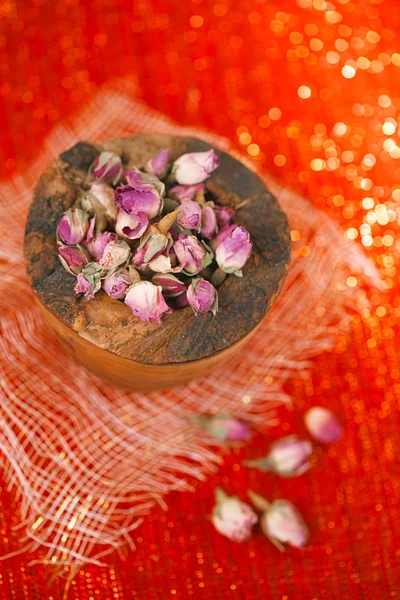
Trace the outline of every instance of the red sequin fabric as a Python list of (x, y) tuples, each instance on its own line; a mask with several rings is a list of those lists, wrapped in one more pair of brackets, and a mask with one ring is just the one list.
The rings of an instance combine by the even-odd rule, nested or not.
[[(5, 598), (67, 598), (84, 600), (193, 598), (298, 600), (393, 598), (400, 594), (398, 570), (399, 400), (398, 304), (398, 229), (400, 190), (399, 98), (397, 88), (400, 58), (397, 39), (400, 26), (397, 3), (387, 0), (336, 1), (310, 0), (272, 2), (240, 0), (138, 1), (99, 0), (92, 2), (34, 0), (28, 3), (0, 2), (0, 100), (2, 203), (0, 264), (2, 321), (2, 405), (1, 447), (5, 481), (2, 487), (0, 554), (12, 556), (0, 564), (0, 597)], [(35, 355), (60, 352), (57, 346), (41, 350), (40, 326), (29, 311), (31, 301), (19, 260), (29, 192), (41, 166), (81, 136), (112, 137), (141, 128), (174, 128), (158, 116), (164, 114), (180, 126), (200, 128), (230, 141), (220, 141), (252, 163), (279, 191), (282, 204), (291, 217), (294, 260), (304, 265), (322, 252), (331, 259), (321, 274), (333, 273), (342, 298), (334, 323), (325, 321), (323, 312), (332, 306), (313, 302), (310, 323), (324, 323), (320, 336), (329, 350), (310, 360), (322, 341), (313, 333), (317, 348), (302, 348), (303, 367), (295, 360), (291, 372), (283, 355), (262, 380), (271, 390), (252, 412), (253, 395), (242, 392), (238, 414), (250, 416), (256, 432), (250, 446), (214, 452), (199, 442), (209, 474), (202, 484), (193, 479), (203, 471), (188, 473), (194, 493), (176, 491), (159, 500), (129, 537), (136, 546), (104, 557), (105, 566), (86, 564), (77, 569), (66, 593), (64, 578), (53, 576), (49, 549), (31, 543), (41, 526), (40, 513), (33, 522), (32, 503), (50, 495), (58, 470), (48, 488), (27, 496), (23, 481), (33, 482), (32, 465), (12, 453), (12, 432), (21, 434), (21, 423), (29, 423), (24, 436), (38, 449), (38, 423), (53, 391), (62, 401), (63, 391), (44, 378), (34, 383), (22, 366), (18, 345), (23, 338)], [(311, 532), (311, 541), (304, 551), (290, 550), (281, 555), (257, 529), (249, 542), (235, 545), (218, 534), (209, 522), (216, 484), (243, 498), (250, 487), (270, 498), (290, 498), (303, 513)], [(314, 404), (330, 407), (344, 420), (345, 434), (338, 443), (317, 449), (312, 470), (298, 478), (289, 480), (243, 468), (242, 460), (265, 454), (272, 439), (294, 432), (303, 433), (303, 412)], [(273, 415), (263, 412), (273, 400), (280, 362), (286, 365), (284, 392), (294, 403), (278, 408), (278, 426), (264, 427)], [(309, 236), (304, 239), (304, 224), (292, 206), (299, 193), (318, 209), (307, 223)], [(118, 391), (102, 391), (112, 405), (124, 409)], [(363, 257), (365, 253), (374, 264), (384, 285), (378, 290), (376, 274)], [(213, 400), (220, 392), (217, 378), (209, 386)], [(80, 538), (76, 520), (63, 525)], [(328, 248), (334, 240), (341, 252), (331, 258)], [(339, 258), (343, 263), (338, 274), (331, 264)], [(187, 396), (181, 391), (175, 398), (183, 405)], [(37, 474), (45, 464), (35, 455)], [(173, 407), (172, 396), (166, 395), (165, 406)], [(341, 245), (349, 241), (346, 261)], [(184, 476), (173, 479), (177, 491)], [(15, 554), (29, 541), (27, 553)], [(232, 412), (236, 398), (226, 400)], [(349, 318), (341, 318), (344, 304)], [(211, 466), (220, 460), (218, 473)], [(100, 385), (89, 377), (86, 384)], [(46, 459), (50, 448), (42, 447)]]

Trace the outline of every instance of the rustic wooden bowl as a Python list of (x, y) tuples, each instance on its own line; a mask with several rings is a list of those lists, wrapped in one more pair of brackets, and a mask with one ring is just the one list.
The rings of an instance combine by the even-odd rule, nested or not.
[(254, 245), (252, 254), (244, 269), (244, 277), (229, 276), (219, 288), (219, 311), (215, 317), (210, 313), (195, 316), (189, 306), (164, 317), (161, 324), (139, 321), (123, 302), (109, 298), (102, 290), (90, 302), (73, 294), (74, 280), (63, 268), (57, 256), (56, 227), (64, 211), (78, 203), (87, 186), (86, 179), (88, 169), (101, 150), (113, 151), (122, 157), (125, 168), (135, 165), (142, 168), (150, 157), (163, 148), (169, 148), (173, 160), (183, 153), (210, 149), (209, 144), (194, 138), (153, 134), (141, 134), (130, 137), (97, 143), (80, 142), (53, 162), (42, 175), (35, 190), (25, 231), (25, 256), (28, 275), (45, 320), (77, 361), (96, 374), (116, 384), (135, 391), (149, 391), (175, 386), (207, 374), (215, 367), (239, 351), (268, 312), (279, 294), (288, 269), (290, 253), (290, 239), (288, 223), (276, 200), (259, 178), (231, 156), (216, 149), (221, 165), (207, 181), (207, 189), (219, 204), (235, 207), (247, 201), (235, 214), (235, 222), (248, 228)]

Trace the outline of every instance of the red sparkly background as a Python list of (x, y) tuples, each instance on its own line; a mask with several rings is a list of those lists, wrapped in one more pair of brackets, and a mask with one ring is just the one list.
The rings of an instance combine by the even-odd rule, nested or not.
[[(354, 317), (351, 335), (340, 335), (336, 350), (315, 360), (315, 369), (287, 386), (296, 401), (293, 411), (281, 410), (281, 425), (272, 429), (270, 439), (258, 436), (247, 449), (228, 451), (219, 474), (196, 486), (195, 493), (170, 494), (167, 513), (157, 508), (136, 533), (137, 551), (127, 553), (127, 561), (111, 556), (108, 567), (84, 567), (71, 584), (68, 598), (83, 600), (197, 598), (259, 600), (385, 599), (400, 596), (399, 557), (399, 420), (400, 378), (398, 274), (398, 241), (400, 209), (400, 141), (398, 131), (400, 112), (400, 13), (397, 0), (143, 0), (128, 1), (116, 0), (0, 0), (0, 178), (7, 178), (23, 170), (35, 159), (47, 134), (58, 120), (67, 121), (102, 88), (133, 90), (152, 107), (183, 124), (200, 125), (230, 138), (236, 146), (281, 182), (301, 192), (340, 223), (346, 236), (359, 242), (378, 267), (385, 282), (385, 292), (371, 294), (371, 308)], [(249, 487), (269, 497), (289, 497), (302, 511), (311, 530), (311, 544), (302, 552), (291, 549), (281, 555), (258, 530), (246, 544), (233, 544), (215, 532), (209, 521), (215, 484), (243, 497)], [(345, 422), (345, 435), (337, 444), (318, 450), (313, 470), (297, 479), (285, 480), (243, 469), (241, 459), (264, 454), (271, 438), (302, 430), (302, 412), (315, 404), (333, 407)], [(49, 569), (29, 562), (40, 555), (18, 556), (0, 565), (0, 598), (61, 599), (65, 583), (59, 578), (49, 584)], [(19, 548), (18, 499), (3, 488), (0, 497), (0, 555)], [(357, 269), (346, 285), (356, 287)], [(306, 245), (298, 250), (307, 256)]]

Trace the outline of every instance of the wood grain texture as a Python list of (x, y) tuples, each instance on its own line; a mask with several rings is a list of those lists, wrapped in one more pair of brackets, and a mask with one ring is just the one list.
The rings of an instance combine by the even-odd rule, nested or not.
[(57, 225), (64, 211), (80, 203), (80, 199), (88, 188), (87, 170), (101, 150), (111, 150), (121, 155), (125, 169), (134, 166), (142, 168), (150, 157), (163, 148), (170, 148), (172, 161), (184, 152), (203, 151), (211, 148), (209, 144), (194, 138), (148, 134), (142, 134), (131, 137), (106, 141), (101, 143), (80, 142), (53, 162), (43, 174), (37, 185), (26, 225), (25, 252), (27, 270), (34, 293), (47, 312), (70, 330), (73, 338), (90, 342), (91, 352), (102, 349), (122, 359), (150, 366), (177, 366), (214, 357), (218, 356), (248, 336), (270, 310), (281, 288), (287, 272), (290, 254), (290, 239), (288, 223), (276, 200), (258, 177), (228, 154), (216, 149), (221, 165), (207, 181), (207, 189), (219, 203), (235, 208), (246, 200), (247, 204), (236, 211), (235, 222), (244, 226), (249, 230), (254, 246), (252, 254), (244, 269), (244, 278), (229, 276), (219, 288), (219, 311), (215, 317), (210, 313), (196, 317), (190, 308), (179, 310), (163, 318), (162, 324), (144, 323), (137, 319), (123, 302), (109, 298), (104, 292), (99, 292), (91, 302), (73, 294), (74, 278), (64, 270), (57, 257), (56, 234)]

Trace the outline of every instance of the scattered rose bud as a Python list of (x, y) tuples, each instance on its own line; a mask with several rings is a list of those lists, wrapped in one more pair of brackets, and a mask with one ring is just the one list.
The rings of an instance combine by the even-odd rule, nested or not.
[(92, 168), (92, 179), (99, 181), (110, 181), (116, 184), (122, 173), (122, 162), (119, 156), (111, 152), (101, 152), (94, 162)]
[(74, 275), (78, 275), (82, 270), (88, 263), (90, 259), (89, 254), (80, 246), (72, 247), (63, 245), (58, 247), (58, 251), (60, 260), (63, 266), (70, 274)]
[(115, 204), (130, 214), (143, 212), (151, 219), (157, 216), (162, 211), (162, 200), (165, 190), (165, 185), (153, 176), (136, 170), (123, 172), (129, 184), (117, 187), (115, 193)]
[(138, 317), (141, 321), (150, 321), (160, 323), (162, 315), (174, 312), (166, 303), (163, 297), (161, 286), (157, 286), (148, 281), (141, 281), (132, 285), (129, 289), (125, 298), (125, 302), (131, 310), (134, 315)]
[(189, 275), (194, 275), (200, 272), (204, 268), (210, 264), (212, 260), (212, 255), (196, 237), (191, 235), (180, 234), (173, 245), (174, 252), (175, 252), (180, 264), (183, 268), (184, 272)]
[(83, 209), (97, 216), (103, 213), (109, 222), (114, 222), (118, 213), (118, 209), (115, 205), (114, 200), (114, 191), (111, 186), (104, 182), (92, 182), (90, 189), (81, 200), (81, 205)]
[(139, 239), (147, 229), (149, 221), (147, 215), (142, 212), (129, 214), (123, 210), (120, 210), (117, 217), (115, 228), (116, 233), (121, 237), (128, 239)]
[(310, 458), (312, 451), (312, 443), (307, 440), (303, 440), (294, 435), (283, 438), (278, 440), (273, 443), (267, 456), (262, 458), (246, 461), (244, 464), (249, 467), (257, 468), (262, 471), (272, 471), (284, 477), (296, 477), (307, 471), (311, 467)]
[(186, 292), (187, 288), (178, 278), (173, 275), (169, 273), (164, 274), (162, 273), (156, 273), (152, 278), (152, 282), (154, 285), (161, 286), (163, 295), (166, 298), (173, 298), (178, 296), (181, 294)]
[(140, 281), (140, 275), (132, 266), (119, 270), (112, 273), (104, 279), (103, 278), (102, 286), (105, 292), (112, 298), (117, 299), (121, 299), (125, 297), (128, 288), (133, 284)]
[(211, 172), (215, 170), (219, 165), (219, 159), (212, 148), (208, 151), (202, 152), (188, 153), (181, 156), (174, 162), (172, 169), (172, 174), (175, 178), (178, 184), (191, 186), (202, 182), (207, 179)]
[(112, 271), (121, 266), (127, 263), (130, 255), (130, 248), (127, 243), (122, 240), (116, 240), (108, 243), (104, 250), (102, 257), (99, 261), (100, 266), (104, 269)]
[(216, 503), (213, 510), (212, 517), (212, 523), (217, 531), (232, 541), (243, 542), (249, 538), (253, 527), (258, 520), (256, 515), (250, 506), (233, 496), (228, 496), (222, 489), (217, 488), (215, 492), (215, 497)]
[(89, 300), (93, 299), (96, 293), (100, 290), (101, 286), (101, 278), (103, 270), (99, 264), (95, 262), (89, 262), (82, 271), (77, 277), (77, 282), (74, 288), (74, 292), (77, 294), (84, 294), (85, 298)]
[(286, 550), (284, 544), (300, 549), (304, 548), (308, 541), (309, 537), (309, 531), (300, 512), (290, 501), (283, 499), (279, 499), (270, 503), (262, 497), (249, 490), (248, 494), (256, 508), (263, 511), (260, 520), (261, 529), (269, 539), (281, 552)]
[(208, 203), (202, 210), (201, 225), (201, 235), (206, 238), (209, 239), (213, 238), (218, 230), (217, 220), (212, 203)]
[(188, 185), (182, 186), (178, 185), (171, 188), (169, 192), (169, 196), (175, 199), (179, 202), (183, 202), (185, 200), (193, 200), (196, 196), (199, 191), (205, 191), (205, 183), (200, 183), (196, 185)]
[(87, 212), (78, 208), (74, 208), (66, 211), (58, 224), (57, 233), (57, 237), (63, 242), (68, 245), (76, 245), (81, 243), (85, 238), (89, 229), (89, 217)]
[(234, 274), (240, 277), (242, 276), (242, 268), (246, 263), (250, 255), (252, 248), (252, 243), (249, 234), (245, 228), (241, 226), (238, 226), (231, 231), (227, 237), (217, 246), (216, 253), (216, 259), (219, 266), (224, 271), (229, 274)]
[(176, 222), (178, 225), (184, 229), (194, 230), (198, 231), (200, 230), (202, 215), (202, 210), (200, 206), (197, 202), (193, 201), (183, 201), (180, 206), (180, 212)]
[(201, 278), (195, 278), (191, 283), (187, 291), (187, 299), (196, 316), (200, 313), (205, 313), (209, 311), (215, 315), (218, 309), (218, 295), (216, 290), (210, 282)]
[(220, 229), (230, 224), (234, 214), (234, 210), (230, 208), (225, 206), (215, 205), (214, 210), (216, 216), (218, 228)]
[(251, 431), (247, 424), (240, 420), (232, 417), (226, 414), (218, 414), (211, 417), (204, 415), (191, 417), (191, 420), (198, 425), (204, 428), (212, 438), (223, 441), (247, 441), (251, 436)]
[(336, 416), (329, 410), (325, 408), (316, 406), (310, 409), (305, 414), (304, 419), (305, 425), (311, 436), (317, 441), (325, 443), (329, 443), (337, 441), (341, 436), (343, 432), (342, 426)]
[(100, 235), (95, 235), (90, 241), (85, 244), (85, 247), (93, 259), (97, 262), (103, 257), (104, 250), (108, 243), (112, 241), (117, 241), (118, 237), (115, 233), (106, 231)]
[(147, 162), (146, 167), (146, 171), (151, 174), (159, 178), (164, 177), (167, 171), (168, 163), (169, 161), (170, 151), (167, 149), (161, 151), (154, 156)]

